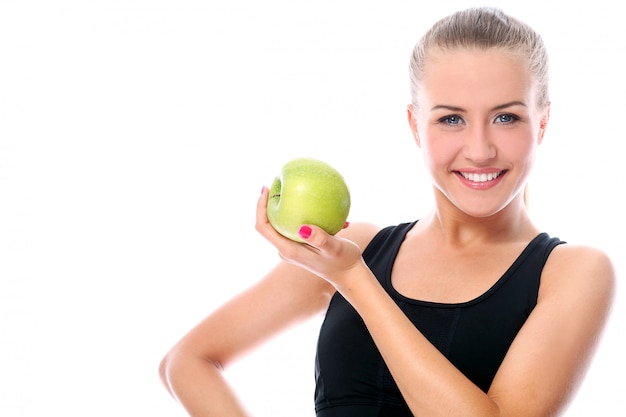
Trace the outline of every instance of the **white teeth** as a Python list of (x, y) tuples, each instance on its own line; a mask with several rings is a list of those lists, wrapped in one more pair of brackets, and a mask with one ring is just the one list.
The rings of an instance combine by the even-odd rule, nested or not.
[(484, 182), (493, 180), (499, 176), (501, 175), (502, 171), (498, 172), (482, 173), (471, 173), (461, 172), (461, 175), (468, 180), (474, 182)]

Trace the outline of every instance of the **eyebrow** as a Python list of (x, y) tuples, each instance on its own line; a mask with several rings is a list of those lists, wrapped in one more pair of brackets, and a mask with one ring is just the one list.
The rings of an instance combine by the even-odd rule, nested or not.
[[(515, 106), (519, 106), (528, 107), (525, 103), (521, 101), (516, 100), (495, 106), (490, 110), (494, 111), (501, 110), (510, 107)], [(432, 106), (431, 111), (438, 110), (445, 110), (458, 112), (462, 112), (466, 111), (464, 108), (456, 106), (448, 105), (437, 105), (433, 107)]]

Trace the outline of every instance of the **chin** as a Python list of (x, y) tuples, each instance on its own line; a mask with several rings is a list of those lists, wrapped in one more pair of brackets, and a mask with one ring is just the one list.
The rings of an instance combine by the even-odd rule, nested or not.
[(512, 207), (512, 200), (505, 201), (499, 201), (497, 202), (493, 201), (489, 202), (485, 201), (481, 203), (476, 203), (468, 205), (463, 208), (459, 207), (461, 210), (469, 216), (477, 218), (488, 218), (496, 216), (502, 213), (508, 209)]
[(490, 198), (488, 199), (480, 198), (482, 199), (472, 199), (472, 201), (459, 201), (453, 202), (457, 209), (467, 216), (475, 218), (487, 218), (495, 216), (500, 213), (508, 207), (511, 201), (512, 200), (506, 200), (504, 201), (500, 200), (496, 201)]

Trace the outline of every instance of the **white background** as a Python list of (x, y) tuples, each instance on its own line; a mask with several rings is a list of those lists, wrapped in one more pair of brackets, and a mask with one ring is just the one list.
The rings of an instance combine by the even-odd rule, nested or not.
[[(254, 209), (261, 187), (269, 184), (282, 164), (294, 156), (314, 156), (329, 162), (345, 175), (353, 194), (351, 221), (366, 220), (385, 225), (420, 218), (430, 206), (430, 188), (406, 122), (408, 56), (419, 35), (435, 20), (459, 8), (481, 4), (461, 1), (317, 1), (64, 0), (60, 1), (0, 0), (0, 415), (4, 417), (65, 416), (185, 416), (161, 386), (156, 372), (162, 356), (188, 329), (217, 306), (259, 278), (277, 259), (275, 251), (254, 232)], [(500, 7), (530, 23), (543, 34), (552, 58), (552, 118), (531, 184), (532, 210), (543, 229), (566, 240), (597, 245), (613, 255), (618, 271), (623, 271), (623, 154), (625, 102), (624, 56), (625, 26), (613, 0), (530, 3), (518, 1), (496, 1)], [(229, 376), (256, 416), (313, 416), (313, 360), (318, 321), (312, 321), (270, 343), (229, 371)], [(625, 323), (624, 296), (618, 292), (616, 307), (590, 373), (568, 415), (585, 416), (603, 410), (617, 416), (626, 409), (623, 386), (625, 340), (620, 336)]]

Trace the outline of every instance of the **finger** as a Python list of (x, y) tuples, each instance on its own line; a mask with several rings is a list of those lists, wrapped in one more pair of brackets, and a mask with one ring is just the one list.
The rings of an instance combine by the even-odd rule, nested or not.
[(268, 188), (264, 186), (262, 189), (261, 194), (257, 202), (256, 215), (256, 225), (260, 225), (264, 224), (268, 222), (266, 212), (269, 192)]
[(319, 227), (312, 225), (303, 225), (299, 230), (299, 235), (308, 245), (313, 247), (321, 251), (330, 252), (332, 253), (336, 242), (336, 240), (332, 238), (333, 237)]
[(270, 240), (271, 234), (276, 233), (271, 225), (267, 217), (267, 208), (269, 193), (269, 189), (263, 186), (261, 194), (257, 202), (256, 215), (256, 230), (265, 237)]
[(256, 230), (267, 240), (277, 248), (280, 252), (285, 251), (294, 251), (290, 247), (296, 244), (296, 243), (277, 232), (271, 224), (267, 216), (267, 207), (269, 195), (269, 190), (267, 187), (263, 187), (261, 195), (258, 200), (256, 214)]

